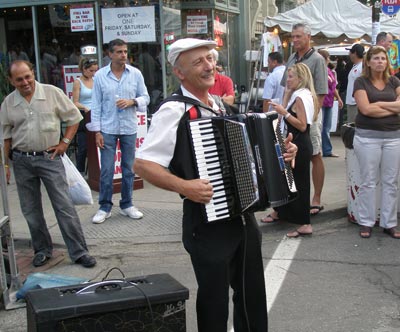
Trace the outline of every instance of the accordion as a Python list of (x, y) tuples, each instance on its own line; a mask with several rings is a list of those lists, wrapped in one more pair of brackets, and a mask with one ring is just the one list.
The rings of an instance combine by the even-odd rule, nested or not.
[(210, 202), (204, 205), (205, 220), (211, 222), (229, 219), (247, 212), (253, 212), (263, 210), (269, 207), (275, 207), (287, 204), (298, 196), (290, 165), (284, 162), (283, 154), (285, 150), (282, 136), (278, 123), (278, 116), (276, 112), (269, 113), (239, 114), (234, 116), (202, 118), (188, 121), (188, 129), (193, 149), (193, 158), (198, 177), (204, 179), (208, 179), (213, 186), (213, 196)]

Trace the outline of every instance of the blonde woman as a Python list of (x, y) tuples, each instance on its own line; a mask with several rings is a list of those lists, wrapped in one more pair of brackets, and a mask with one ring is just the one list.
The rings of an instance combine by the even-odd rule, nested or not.
[[(91, 108), (91, 100), (93, 84), (93, 78), (95, 73), (98, 69), (98, 64), (96, 59), (90, 58), (84, 58), (80, 60), (79, 66), (82, 76), (74, 81), (73, 86), (73, 101), (85, 119), (85, 114), (89, 112)], [(85, 122), (84, 118), (80, 124), (77, 133), (78, 152), (77, 153), (77, 168), (81, 173), (85, 172), (87, 149)]]
[(308, 66), (302, 63), (298, 63), (289, 68), (283, 105), (271, 103), (273, 109), (279, 113), (282, 120), (281, 124), (284, 135), (291, 133), (293, 136), (293, 141), (298, 147), (295, 166), (293, 173), (299, 196), (296, 200), (282, 207), (278, 208), (268, 216), (261, 221), (264, 222), (269, 222), (283, 219), (295, 224), (300, 225), (293, 231), (288, 233), (287, 237), (292, 238), (307, 235), (311, 235), (313, 231), (310, 222), (310, 163), (313, 150), (309, 134), (310, 126), (316, 118), (318, 114), (318, 101), (314, 89), (312, 76)]
[(380, 224), (384, 233), (396, 239), (400, 239), (400, 231), (396, 230), (397, 223), (397, 208), (398, 182), (400, 163), (400, 82), (398, 78), (390, 75), (390, 63), (386, 50), (380, 46), (374, 46), (369, 49), (364, 58), (362, 75), (354, 82), (354, 97), (356, 101), (358, 110), (355, 121), (354, 151), (360, 165), (360, 172), (361, 184), (358, 192), (360, 233), (361, 238), (369, 238), (375, 223), (376, 209), (376, 184), (380, 181), (381, 185), (380, 214)]

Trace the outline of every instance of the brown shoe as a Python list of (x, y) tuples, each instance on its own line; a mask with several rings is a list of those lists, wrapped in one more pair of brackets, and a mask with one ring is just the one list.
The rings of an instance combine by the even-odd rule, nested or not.
[(392, 238), (399, 239), (400, 239), (400, 231), (396, 230), (396, 228), (394, 227), (392, 228), (387, 228), (389, 229), (384, 228), (383, 231), (386, 234), (392, 237)]

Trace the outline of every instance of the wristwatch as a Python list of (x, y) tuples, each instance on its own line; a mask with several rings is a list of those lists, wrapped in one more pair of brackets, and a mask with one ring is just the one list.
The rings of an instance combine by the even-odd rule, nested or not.
[(65, 137), (63, 137), (62, 140), (64, 143), (69, 144), (71, 143), (71, 140)]

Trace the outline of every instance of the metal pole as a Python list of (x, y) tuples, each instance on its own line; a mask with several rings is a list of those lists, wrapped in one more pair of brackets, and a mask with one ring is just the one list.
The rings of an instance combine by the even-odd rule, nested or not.
[(39, 40), (38, 23), (36, 6), (32, 6), (31, 8), (32, 18), (34, 46), (34, 50), (36, 57), (35, 61), (36, 71), (36, 77), (37, 81), (42, 82), (41, 73), (41, 58)]
[(378, 34), (380, 31), (380, 20), (381, 2), (376, 0), (372, 7), (372, 27), (371, 44), (374, 45), (376, 44), (376, 38)]
[(167, 64), (165, 60), (166, 58), (165, 46), (164, 37), (165, 30), (164, 17), (164, 5), (163, 0), (160, 0), (159, 3), (160, 13), (159, 11), (160, 25), (160, 46), (161, 48), (160, 57), (162, 72), (163, 95), (164, 99), (168, 96), (167, 85), (167, 72), (166, 68)]
[(103, 48), (102, 47), (103, 42), (102, 37), (100, 23), (100, 11), (98, 2), (97, 1), (93, 4), (95, 4), (95, 23), (97, 42), (97, 52), (98, 62), (102, 68), (103, 65), (102, 60), (103, 59), (102, 52)]
[[(14, 243), (9, 212), (9, 207), (7, 191), (7, 184), (4, 166), (4, 155), (3, 144), (0, 143), (0, 188), (3, 207), (3, 216), (0, 220), (0, 238), (6, 237), (8, 256), (8, 263), (10, 270), (10, 287), (7, 287), (7, 279), (5, 271), (5, 265), (3, 259), (3, 251), (0, 255), (1, 263), (0, 261), (1, 270), (2, 292), (5, 309), (12, 309), (20, 307), (25, 305), (16, 302), (14, 297), (17, 290), (22, 286), (19, 277), (14, 247)], [(4, 135), (0, 132), (0, 137)]]

